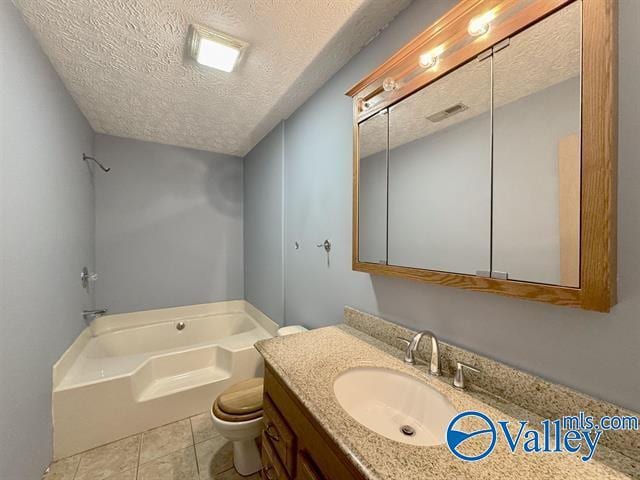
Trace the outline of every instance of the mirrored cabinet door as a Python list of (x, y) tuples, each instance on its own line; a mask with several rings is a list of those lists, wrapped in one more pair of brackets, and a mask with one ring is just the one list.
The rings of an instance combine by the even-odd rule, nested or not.
[(506, 275), (508, 279), (575, 287), (579, 286), (580, 260), (580, 192), (581, 158), (580, 154), (581, 112), (580, 72), (581, 68), (581, 23), (580, 2), (576, 2), (510, 39), (509, 46), (493, 54), (494, 110), (493, 147), (494, 157), (493, 196), (493, 275)]
[(359, 124), (359, 151), (360, 155), (359, 170), (359, 213), (358, 224), (359, 234), (358, 253), (360, 262), (386, 264), (387, 260), (387, 191), (388, 161), (387, 157), (388, 147), (388, 111), (384, 110)]
[(479, 61), (474, 59), (392, 107), (389, 113), (388, 263), (392, 265), (475, 275), (479, 271), (490, 271), (491, 167), (491, 61)]

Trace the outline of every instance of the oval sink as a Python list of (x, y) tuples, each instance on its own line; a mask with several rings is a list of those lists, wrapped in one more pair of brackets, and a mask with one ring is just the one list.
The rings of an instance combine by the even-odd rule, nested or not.
[(337, 377), (334, 383), (334, 391), (339, 403), (353, 418), (364, 426), (390, 439), (409, 444), (423, 446), (432, 446), (445, 443), (446, 427), (457, 412), (447, 398), (431, 387), (415, 378), (400, 372), (381, 368), (369, 367), (360, 367), (348, 370)]

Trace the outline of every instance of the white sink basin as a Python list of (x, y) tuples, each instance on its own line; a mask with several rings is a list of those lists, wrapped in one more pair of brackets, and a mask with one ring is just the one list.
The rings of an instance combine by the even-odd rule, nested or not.
[[(369, 367), (360, 367), (348, 370), (337, 377), (334, 383), (334, 391), (340, 405), (357, 421), (366, 427), (390, 439), (409, 444), (423, 446), (433, 446), (445, 443), (446, 429), (450, 421), (457, 413), (448, 399), (431, 387), (415, 378), (400, 372), (381, 368)], [(403, 427), (408, 432), (403, 433)]]

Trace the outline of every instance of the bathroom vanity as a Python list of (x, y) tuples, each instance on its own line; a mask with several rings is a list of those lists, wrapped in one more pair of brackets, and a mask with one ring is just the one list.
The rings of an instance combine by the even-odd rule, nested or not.
[[(516, 422), (521, 419), (537, 422), (543, 418), (556, 418), (582, 410), (595, 416), (633, 413), (505, 366), (496, 362), (441, 342), (442, 377), (429, 376), (427, 364), (407, 365), (403, 360), (403, 347), (396, 337), (410, 338), (414, 333), (378, 318), (347, 308), (345, 312), (345, 324), (258, 342), (255, 346), (265, 359), (264, 431), (262, 437), (263, 479), (297, 479), (430, 479), (522, 478), (526, 479), (557, 478), (621, 479), (640, 477), (640, 431), (606, 432), (593, 459), (583, 463), (578, 454), (527, 454), (508, 450), (505, 441), (499, 441), (491, 455), (478, 462), (464, 462), (453, 455), (444, 442), (443, 433), (434, 441), (398, 440), (391, 431), (356, 419), (336, 394), (337, 381), (346, 374), (365, 370), (383, 372), (376, 388), (396, 396), (395, 404), (389, 399), (390, 409), (386, 420), (383, 413), (378, 414), (379, 419), (397, 423), (397, 431), (405, 421), (419, 428), (420, 411), (432, 413), (438, 407), (437, 402), (444, 401), (457, 412), (472, 410), (483, 412), (491, 418)], [(456, 360), (479, 366), (482, 372), (469, 374), (466, 391), (453, 388), (452, 368)], [(397, 375), (417, 383), (413, 392), (403, 391), (390, 383)], [(366, 400), (367, 391), (355, 389), (353, 393), (355, 403)], [(429, 358), (429, 342), (423, 342), (420, 358)], [(427, 399), (419, 394), (420, 389), (433, 392)], [(406, 412), (410, 405), (416, 406), (413, 412)], [(400, 415), (389, 415), (395, 409)]]

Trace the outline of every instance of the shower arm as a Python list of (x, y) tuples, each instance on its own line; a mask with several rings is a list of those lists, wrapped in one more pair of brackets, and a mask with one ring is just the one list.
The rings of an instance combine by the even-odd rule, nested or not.
[(84, 153), (83, 154), (83, 160), (86, 161), (90, 160), (94, 162), (105, 172), (109, 172), (111, 169), (111, 168), (106, 167), (98, 161), (98, 160), (91, 156), (89, 156)]

